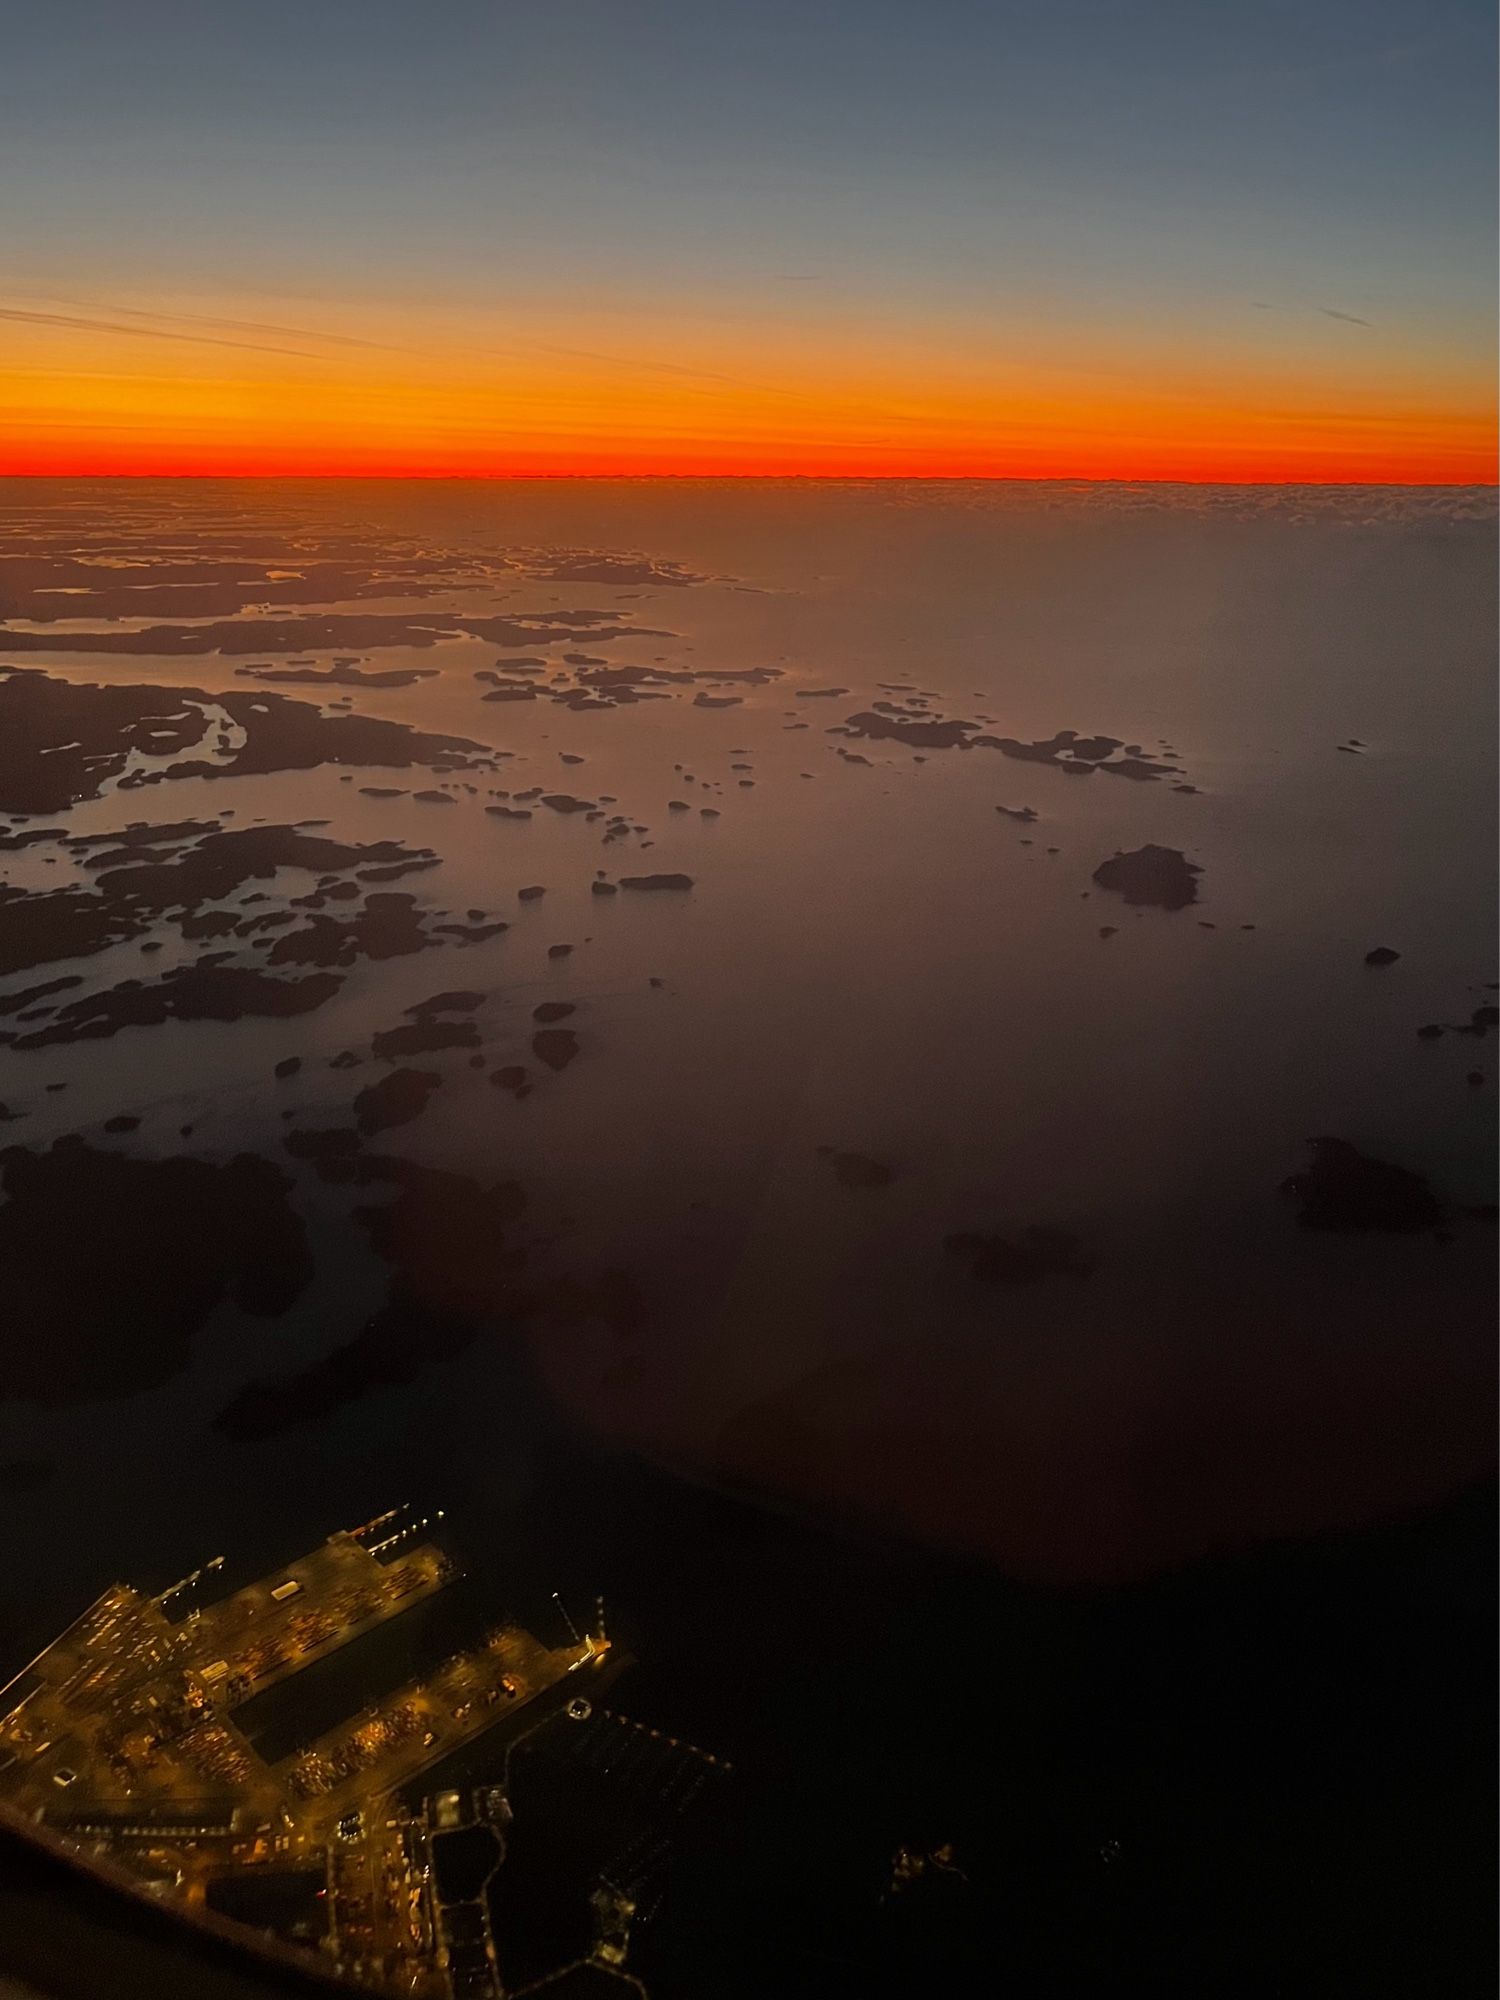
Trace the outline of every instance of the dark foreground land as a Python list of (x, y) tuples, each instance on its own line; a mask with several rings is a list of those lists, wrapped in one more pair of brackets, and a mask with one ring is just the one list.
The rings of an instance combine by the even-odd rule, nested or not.
[[(638, 1932), (631, 1960), (658, 1996), (945, 1994), (1476, 1994), (1492, 1990), (1494, 1498), (1479, 1488), (1415, 1521), (1207, 1562), (1117, 1590), (1063, 1594), (1019, 1588), (983, 1568), (857, 1541), (617, 1462), (574, 1460), (535, 1504), (536, 1545), (566, 1559), (591, 1534), (600, 1575), (619, 1586), (618, 1634), (640, 1660), (605, 1697), (612, 1709), (730, 1757), (734, 1774), (678, 1833), (659, 1915)], [(579, 1914), (544, 1904), (550, 1873), (579, 1858), (571, 1792), (559, 1785), (553, 1825), (535, 1785), (494, 1889), (497, 1934), (519, 1951), (546, 1950), (537, 1930)], [(951, 1864), (896, 1887), (892, 1867), (900, 1847), (920, 1858), (951, 1847)], [(484, 1775), (482, 1744), (463, 1768), (438, 1773), (448, 1783)]]

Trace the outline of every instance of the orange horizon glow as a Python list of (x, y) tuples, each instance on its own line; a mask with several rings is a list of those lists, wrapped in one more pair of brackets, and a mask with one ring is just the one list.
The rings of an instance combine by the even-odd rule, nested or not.
[(317, 331), (247, 319), (248, 303), (229, 297), (109, 308), (96, 317), (37, 311), (0, 313), (0, 476), (445, 479), (622, 478), (1014, 479), (1241, 484), (1496, 485), (1495, 394), (1471, 356), (1424, 345), (1393, 351), (1325, 323), (1211, 340), (1196, 330), (1132, 324), (1045, 333), (1024, 319), (994, 329), (863, 329), (841, 317), (815, 328), (782, 319), (720, 326), (680, 311), (592, 324), (600, 350), (571, 347), (572, 325), (554, 310), (509, 325), (378, 305), (325, 311)]
[(852, 464), (810, 468), (800, 463), (666, 464), (635, 459), (562, 464), (511, 463), (491, 465), (412, 463), (308, 463), (256, 457), (112, 461), (95, 458), (8, 461), (0, 452), (0, 479), (69, 480), (251, 480), (500, 482), (587, 480), (629, 482), (644, 480), (863, 482), (867, 481), (994, 482), (1066, 484), (1440, 488), (1496, 489), (1500, 485), (1491, 456), (1479, 470), (1467, 461), (1443, 469), (1373, 470), (1355, 464), (1274, 470), (1232, 462), (1217, 470), (1080, 469), (1068, 465), (1045, 471), (998, 469), (987, 466), (872, 467)]
[(1146, 452), (1099, 449), (1058, 453), (949, 452), (850, 447), (815, 455), (789, 447), (762, 451), (709, 446), (696, 450), (613, 449), (601, 445), (574, 451), (430, 450), (415, 446), (319, 451), (269, 443), (234, 447), (113, 440), (0, 443), (0, 478), (205, 478), (431, 480), (617, 479), (1004, 480), (1225, 485), (1355, 485), (1495, 487), (1498, 483), (1495, 444), (1483, 438), (1416, 456), (1326, 446), (1314, 440), (1299, 448), (1283, 444), (1273, 451), (1215, 443)]
[(138, 431), (0, 436), (0, 477), (499, 479), (753, 478), (1098, 481), (1165, 483), (1486, 486), (1497, 485), (1496, 434), (1486, 419), (1301, 425), (1295, 419), (1233, 425), (1216, 411), (1198, 432), (1153, 436), (1150, 420), (1092, 428), (1087, 410), (1014, 440), (978, 436), (963, 444), (947, 438), (834, 437), (766, 438), (538, 437), (512, 443), (489, 434), (459, 441), (446, 424), (441, 435), (350, 438), (340, 427), (328, 435), (143, 435)]
[(1323, 0), (1304, 10), (1184, 8), (1170, 0), (1063, 7), (877, 7), (869, 22), (780, 0), (753, 9), (623, 8), (611, 0), (521, 10), (462, 0), (439, 37), (391, 0), (270, 6), (298, 24), (287, 37), (258, 9), (106, 6), (80, 37), (55, 8), (32, 8), (8, 55), (19, 80), (7, 123), (17, 224), (0, 285), (0, 476), (313, 479), (917, 479), (1495, 487), (1497, 463), (1494, 32), (1467, 0), (1443, 0), (1420, 33), (1373, 27), (1368, 0)]

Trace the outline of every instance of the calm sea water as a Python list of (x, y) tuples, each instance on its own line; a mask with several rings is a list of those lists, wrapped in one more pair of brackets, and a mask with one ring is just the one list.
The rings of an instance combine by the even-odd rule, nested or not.
[[(121, 785), (7, 822), (77, 838), (147, 823), (318, 825), (329, 839), (434, 848), (441, 864), (396, 882), (426, 912), (506, 920), (505, 934), (347, 964), (334, 997), (294, 1019), (180, 1020), (0, 1052), (6, 1142), (37, 1150), (70, 1133), (132, 1158), (268, 1156), (292, 1172), (317, 1271), (289, 1311), (267, 1320), (220, 1302), (149, 1387), (0, 1403), (0, 1461), (23, 1462), (2, 1557), (5, 1599), (43, 1627), (115, 1574), (152, 1581), (245, 1540), (292, 1545), (394, 1499), (482, 1486), (502, 1520), (550, 1434), (585, 1436), (1054, 1582), (1111, 1579), (1270, 1537), (1381, 1520), (1455, 1491), (1487, 1463), (1492, 1238), (1466, 1208), (1492, 1199), (1495, 1035), (1416, 1035), (1417, 1027), (1467, 1023), (1494, 975), (1494, 505), (1485, 493), (871, 484), (69, 485), (6, 486), (2, 662), (71, 682), (269, 695), (460, 737), (506, 755), (479, 772), (308, 758), (309, 767)], [(420, 1115), (371, 1148), (525, 1190), (530, 1268), (551, 1277), (622, 1273), (635, 1299), (626, 1327), (590, 1313), (492, 1334), (260, 1439), (214, 1425), (246, 1383), (292, 1378), (355, 1337), (390, 1283), (340, 1188), (281, 1150), (288, 1129), (346, 1127), (353, 1095), (388, 1071), (370, 1041), (444, 988), (478, 992), (476, 1044), (409, 1058), (442, 1080)], [(1330, 1235), (1302, 1228), (1281, 1186), (1322, 1133), (1424, 1175), (1453, 1219), (1441, 1235)], [(1104, 734), (1163, 767), (1146, 778), (847, 728), (853, 716), (959, 721), (1013, 743)], [(11, 974), (4, 991), (76, 974), (66, 1001), (199, 959), (170, 910), (118, 945)], [(1093, 879), (1102, 862), (1150, 843), (1200, 869), (1187, 907), (1134, 906)], [(39, 894), (90, 881), (87, 849), (56, 838), (7, 851), (5, 880)], [(537, 1005), (569, 1003), (578, 1053), (555, 1073), (529, 1053)], [(287, 907), (313, 875), (246, 877), (204, 908)], [(257, 679), (340, 658), (408, 685)], [(986, 1283), (948, 1237), (998, 1237), (1022, 1258)], [(599, 874), (684, 873), (691, 889), (593, 895)], [(537, 786), (628, 822), (529, 803), (517, 820), (484, 809)], [(1025, 1262), (1035, 1229), (1067, 1239), (1061, 1268)], [(120, 1337), (106, 1300), (78, 1341), (103, 1351)], [(374, 621), (352, 642), (300, 624), (333, 615)], [(506, 1064), (528, 1068), (528, 1095), (490, 1085)], [(507, 646), (462, 619), (519, 619)], [(494, 702), (485, 672), (542, 692)], [(183, 761), (133, 749), (127, 773)]]

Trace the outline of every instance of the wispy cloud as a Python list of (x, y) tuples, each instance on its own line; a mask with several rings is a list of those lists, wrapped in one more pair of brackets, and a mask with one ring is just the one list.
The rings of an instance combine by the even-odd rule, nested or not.
[(133, 324), (89, 316), (55, 313), (0, 306), (0, 320), (23, 324), (161, 340), (315, 359), (316, 355), (309, 350), (202, 333), (188, 332), (145, 324)]
[[(1319, 314), (1337, 321), (1366, 328), (1373, 328), (1374, 323), (1357, 315), (1338, 309), (1318, 305), (1314, 310)], [(1284, 311), (1298, 312), (1310, 310), (1307, 306), (1282, 307), (1267, 301), (1257, 299), (1251, 302), (1256, 310), (1279, 312)]]
[(393, 351), (388, 344), (359, 337), (279, 324), (157, 309), (130, 308), (102, 302), (61, 299), (58, 303), (96, 306), (118, 318), (154, 322), (165, 322), (169, 326), (216, 328), (235, 333), (277, 336), (316, 344)]
[(315, 359), (320, 346), (393, 351), (386, 344), (353, 336), (279, 324), (155, 308), (130, 307), (104, 301), (45, 294), (29, 294), (46, 305), (85, 309), (78, 312), (41, 311), (32, 307), (0, 306), (0, 318), (20, 322), (229, 347)]

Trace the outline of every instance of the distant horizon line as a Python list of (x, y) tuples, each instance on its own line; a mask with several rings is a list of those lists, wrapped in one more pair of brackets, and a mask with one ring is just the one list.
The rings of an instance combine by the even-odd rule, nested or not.
[(1500, 493), (1500, 476), (1483, 480), (1372, 478), (1197, 478), (1145, 475), (891, 473), (711, 472), (393, 472), (87, 471), (7, 470), (0, 466), (0, 482), (23, 481), (62, 483), (233, 483), (488, 484), (557, 483), (606, 484), (870, 484), (1111, 486), (1326, 490), (1346, 488)]

